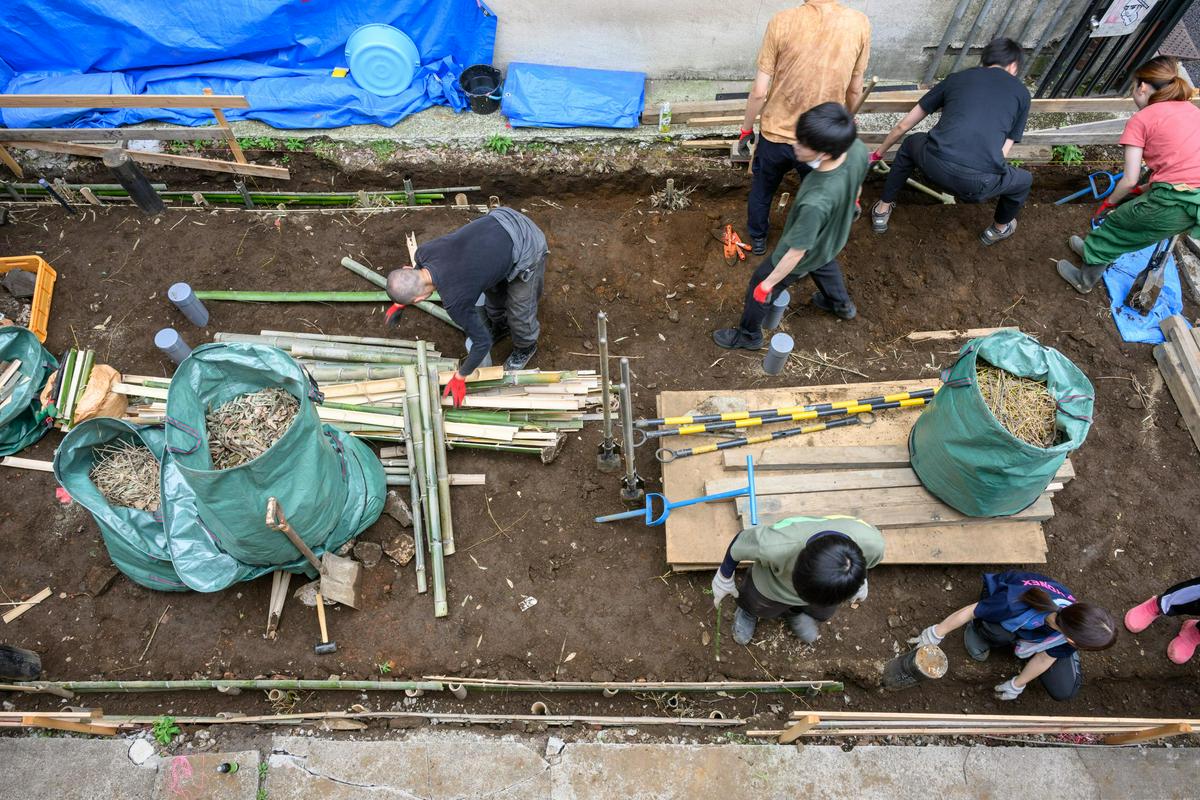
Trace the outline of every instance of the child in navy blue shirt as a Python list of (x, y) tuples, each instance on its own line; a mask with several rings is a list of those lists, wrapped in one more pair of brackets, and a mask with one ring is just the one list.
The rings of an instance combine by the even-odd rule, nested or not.
[(985, 661), (993, 647), (1012, 645), (1018, 658), (1025, 659), (1026, 664), (1018, 675), (995, 687), (995, 698), (1006, 701), (1015, 700), (1036, 677), (1053, 699), (1062, 701), (1075, 697), (1083, 683), (1078, 650), (1103, 650), (1115, 644), (1117, 629), (1112, 615), (1102, 607), (1077, 601), (1068, 588), (1048, 577), (1030, 572), (1010, 571), (997, 574), (985, 574), (979, 601), (956, 611), (941, 622), (924, 629), (912, 643), (940, 645), (946, 635), (965, 625), (964, 642), (969, 655), (977, 661)]

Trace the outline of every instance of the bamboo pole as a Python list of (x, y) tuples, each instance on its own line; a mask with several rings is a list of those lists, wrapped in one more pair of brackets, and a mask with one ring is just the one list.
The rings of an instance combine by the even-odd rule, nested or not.
[(194, 292), (199, 300), (245, 302), (357, 302), (386, 303), (390, 302), (386, 292), (320, 291), (268, 291), (207, 290)]
[(95, 360), (95, 350), (87, 350), (84, 354), (83, 366), (79, 373), (79, 378), (72, 398), (70, 414), (67, 428), (73, 427), (79, 403), (85, 391)]
[(432, 408), (427, 365), (423, 346), (419, 346), (416, 376), (411, 376), (406, 368), (405, 373), (406, 383), (416, 379), (414, 386), (418, 394), (419, 411), (421, 419), (424, 454), (422, 461), (423, 473), (420, 478), (423, 482), (429, 536), (430, 556), (434, 577), (433, 585), (435, 617), (443, 617), (448, 615), (443, 557), (444, 553), (441, 535), (441, 523), (437, 489), (435, 445), (432, 429)]
[(417, 346), (416, 340), (382, 338), (384, 337), (364, 337), (348, 335), (340, 335), (264, 330), (260, 330), (260, 336), (275, 336), (326, 342), (337, 342), (372, 346), (395, 347), (415, 350)]
[(406, 691), (410, 690), (441, 691), (445, 688), (443, 683), (435, 681), (400, 681), (344, 680), (335, 678), (324, 680), (289, 679), (142, 680), (126, 681), (44, 681), (16, 682), (18, 686), (33, 686), (70, 691), (77, 693), (113, 693), (168, 692), (194, 690), (213, 690), (224, 691), (230, 689), (268, 690), (274, 689), (304, 691), (334, 690), (341, 691)]
[(406, 441), (407, 450), (411, 457), (410, 474), (416, 477), (412, 482), (417, 490), (413, 502), (420, 505), (424, 522), (424, 531), (414, 531), (414, 539), (422, 534), (421, 547), (429, 548), (427, 569), (436, 597), (438, 583), (442, 578), (437, 569), (431, 544), (433, 519), (431, 514), (428, 489), (424, 482), (426, 471), (425, 460), (426, 456), (425, 431), (422, 421), (419, 390), (415, 367), (405, 367), (406, 382), (409, 387), (406, 391), (406, 421), (411, 423), (406, 426)]
[[(386, 287), (387, 283), (386, 278), (348, 257), (344, 257), (341, 261), (342, 266), (379, 287)], [(461, 326), (454, 322), (446, 310), (427, 300), (414, 302), (412, 305), (454, 327), (462, 331)], [(385, 299), (388, 296), (384, 292)]]
[(413, 364), (416, 360), (416, 354), (398, 351), (393, 354), (367, 351), (342, 347), (324, 346), (316, 343), (292, 344), (290, 351), (294, 357), (344, 362), (372, 364)]
[(455, 551), (450, 495), (450, 490), (444, 421), (442, 408), (438, 403), (440, 386), (436, 368), (431, 366), (427, 368), (427, 389), (431, 394), (430, 398), (433, 420), (434, 446), (437, 488), (440, 512), (444, 555), (452, 555)]
[[(278, 715), (209, 717), (201, 716), (175, 716), (176, 723), (186, 725), (255, 724), (297, 725), (307, 721), (381, 719), (423, 719), (436, 723), (493, 725), (517, 722), (531, 722), (560, 726), (570, 726), (576, 724), (603, 727), (612, 727), (674, 725), (693, 727), (737, 727), (745, 724), (744, 720), (736, 718), (722, 719), (707, 717), (635, 717), (567, 715), (499, 714), (458, 713), (410, 711), (373, 711), (369, 712), (315, 711)], [(159, 716), (114, 715), (102, 717), (104, 721), (120, 726), (141, 726), (153, 724)]]
[(842, 682), (826, 680), (804, 681), (732, 681), (710, 682), (665, 682), (631, 681), (595, 682), (477, 679), (448, 676), (423, 676), (425, 680), (460, 684), (469, 688), (490, 691), (579, 692), (608, 690), (646, 692), (651, 691), (699, 693), (708, 692), (752, 692), (773, 693), (780, 692), (840, 693), (845, 690)]
[(297, 345), (310, 347), (315, 346), (333, 347), (346, 350), (385, 354), (411, 355), (415, 357), (416, 345), (412, 344), (389, 346), (344, 342), (336, 342), (326, 338), (313, 339), (285, 334), (275, 335), (234, 333), (230, 332), (217, 332), (214, 336), (214, 341), (227, 343), (238, 342), (269, 345), (284, 350), (290, 350)]
[[(425, 550), (420, 490), (418, 482), (410, 482), (410, 499), (415, 551), (414, 558), (418, 593), (425, 593), (428, 589), (425, 558)], [(407, 401), (406, 406), (404, 444), (406, 466), (411, 475), (419, 471), (416, 458), (422, 449), (415, 444), (414, 432), (419, 432), (420, 427), (413, 412), (413, 404)], [(384, 477), (388, 485), (400, 485), (391, 483), (391, 477)]]

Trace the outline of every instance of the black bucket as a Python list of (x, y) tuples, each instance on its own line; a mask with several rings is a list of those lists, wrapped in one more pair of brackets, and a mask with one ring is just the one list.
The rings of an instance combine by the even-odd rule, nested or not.
[(495, 112), (500, 106), (501, 74), (499, 70), (490, 65), (479, 64), (469, 67), (461, 73), (459, 80), (460, 87), (468, 98), (470, 107), (474, 113), (484, 115)]

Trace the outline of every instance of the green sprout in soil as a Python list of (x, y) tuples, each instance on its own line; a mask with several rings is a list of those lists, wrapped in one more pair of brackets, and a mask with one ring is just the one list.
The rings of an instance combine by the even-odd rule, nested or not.
[(319, 158), (326, 160), (332, 160), (337, 148), (333, 142), (325, 140), (313, 142), (310, 146), (311, 152)]
[(513, 141), (510, 137), (498, 134), (494, 134), (488, 138), (484, 144), (484, 149), (488, 150), (502, 156), (506, 154), (513, 146)]
[(393, 671), (392, 670), (394, 665), (392, 661), (388, 661), (375, 664), (380, 675), (386, 675)]
[(1075, 166), (1083, 163), (1083, 151), (1080, 146), (1072, 144), (1066, 145), (1057, 145), (1052, 148), (1052, 161), (1058, 161), (1064, 165), (1069, 166)]
[(156, 719), (153, 723), (151, 732), (155, 740), (162, 746), (166, 746), (170, 744), (175, 736), (182, 732), (179, 726), (177, 725), (174, 717), (165, 715)]
[(1008, 163), (1014, 167), (1021, 167), (1025, 162), (1020, 159), (1009, 159)]
[(284, 140), (284, 148), (291, 152), (301, 152), (305, 150), (305, 144), (302, 139), (294, 137), (290, 137)]
[(250, 137), (240, 138), (237, 140), (240, 146), (246, 150), (269, 150), (276, 149), (276, 142), (272, 137)]
[(189, 146), (185, 141), (177, 140), (171, 140), (166, 146), (167, 153), (178, 154), (185, 152)]
[(385, 139), (380, 139), (371, 142), (370, 147), (377, 158), (384, 160), (389, 158), (397, 151), (397, 146), (395, 142)]
[(260, 779), (264, 779), (267, 775), (269, 768), (269, 764), (265, 761), (261, 761), (258, 766), (258, 774)]

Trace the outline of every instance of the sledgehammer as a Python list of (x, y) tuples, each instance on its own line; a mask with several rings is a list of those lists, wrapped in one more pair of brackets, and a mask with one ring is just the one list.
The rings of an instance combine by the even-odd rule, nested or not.
[(314, 652), (319, 655), (336, 653), (337, 649), (337, 642), (329, 640), (327, 629), (324, 605), (324, 599), (319, 590), (316, 595), (316, 606), (320, 630), (321, 641), (314, 646)]

